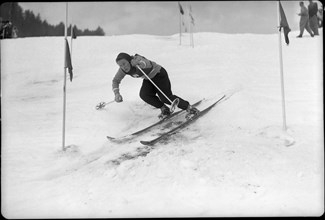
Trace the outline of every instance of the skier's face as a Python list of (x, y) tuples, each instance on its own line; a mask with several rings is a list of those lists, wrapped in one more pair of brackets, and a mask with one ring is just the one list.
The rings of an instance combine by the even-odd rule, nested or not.
[(124, 59), (122, 59), (117, 62), (117, 63), (124, 72), (129, 72), (131, 68), (131, 67), (130, 63), (126, 60)]

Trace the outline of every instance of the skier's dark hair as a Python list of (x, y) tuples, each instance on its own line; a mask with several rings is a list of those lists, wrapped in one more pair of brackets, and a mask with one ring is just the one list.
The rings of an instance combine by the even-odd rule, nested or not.
[(125, 53), (121, 52), (123, 53), (119, 53), (116, 59), (116, 63), (117, 62), (122, 59), (124, 59), (128, 61), (129, 62), (131, 62), (132, 58), (129, 54)]

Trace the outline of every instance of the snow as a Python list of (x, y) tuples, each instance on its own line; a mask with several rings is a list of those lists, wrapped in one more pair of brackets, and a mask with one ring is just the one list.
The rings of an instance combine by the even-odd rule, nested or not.
[[(320, 216), (324, 211), (324, 161), (323, 92), (323, 36), (295, 38), (298, 33), (291, 31), (289, 47), (282, 41), (287, 124), (287, 133), (283, 129), (278, 34), (263, 35), (245, 34), (194, 33), (195, 48), (190, 47), (188, 35), (184, 34), (180, 46), (178, 35), (167, 36), (133, 35), (94, 37), (78, 37), (72, 44), (73, 82), (67, 81), (66, 145), (71, 147), (62, 152), (62, 139), (64, 39), (59, 37), (26, 38), (1, 40), (2, 135), (1, 186), (1, 214), (7, 218), (74, 218), (155, 217)], [(168, 71), (174, 93), (193, 103), (203, 98), (211, 102), (226, 93), (229, 97), (188, 128), (173, 136), (168, 142), (158, 143), (148, 154), (116, 164), (110, 163), (124, 154), (135, 152), (138, 147), (142, 147), (139, 140), (149, 140), (145, 135), (125, 144), (114, 143), (107, 140), (106, 135), (119, 137), (137, 131), (156, 121), (159, 111), (147, 105), (138, 96), (142, 80), (126, 77), (121, 84), (121, 93), (125, 102), (108, 104), (101, 112), (94, 108), (100, 101), (112, 101), (111, 81), (118, 68), (114, 60), (119, 52), (138, 53), (160, 64)]]

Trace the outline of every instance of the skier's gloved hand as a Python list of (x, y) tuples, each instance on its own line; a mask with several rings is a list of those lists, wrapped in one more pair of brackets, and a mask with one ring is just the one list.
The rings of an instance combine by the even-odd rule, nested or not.
[(123, 97), (119, 94), (121, 93), (116, 93), (115, 96), (115, 101), (119, 103), (123, 101)]
[(143, 69), (144, 67), (145, 69), (146, 65), (145, 61), (142, 60), (139, 56), (135, 56), (131, 61), (131, 65), (134, 66), (138, 65), (139, 67)]
[(114, 98), (115, 102), (118, 102), (119, 103), (123, 101), (123, 99), (119, 92), (119, 88), (114, 88), (113, 91), (115, 96), (115, 100)]

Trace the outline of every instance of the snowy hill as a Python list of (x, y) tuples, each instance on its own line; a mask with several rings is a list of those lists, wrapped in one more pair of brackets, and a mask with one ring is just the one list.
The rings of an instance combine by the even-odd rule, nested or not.
[[(72, 149), (66, 152), (61, 151), (62, 123), (64, 41), (62, 37), (12, 39), (1, 41), (2, 133), (1, 188), (2, 214), (8, 218), (32, 218), (149, 217), (276, 216), (320, 216), (324, 210), (323, 63), (322, 36), (296, 39), (294, 33), (290, 33), (290, 45), (286, 46), (282, 40), (288, 133), (282, 132), (282, 117), (278, 35), (195, 33), (195, 48), (189, 47), (189, 36), (183, 35), (183, 45), (179, 45), (178, 35), (168, 36), (133, 35), (98, 37), (80, 37), (72, 43), (73, 83), (67, 82), (67, 100), (66, 145), (71, 145)], [(100, 101), (112, 101), (111, 81), (118, 68), (114, 60), (119, 52), (138, 53), (160, 64), (168, 71), (172, 84), (173, 92), (193, 103), (201, 99), (213, 100), (225, 94), (231, 97), (218, 105), (205, 116), (164, 143), (159, 143), (148, 154), (116, 164), (110, 162), (141, 147), (139, 140), (148, 139), (144, 136), (125, 144), (112, 143), (106, 139), (106, 135), (119, 137), (141, 129), (156, 121), (159, 111), (145, 104), (138, 95), (142, 80), (127, 77), (122, 81), (121, 90), (125, 102), (109, 104), (102, 112), (94, 108)], [(285, 146), (284, 141), (288, 138), (295, 141), (293, 145)]]

